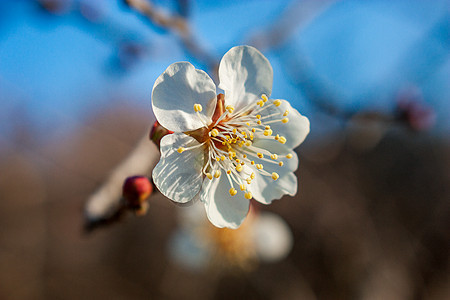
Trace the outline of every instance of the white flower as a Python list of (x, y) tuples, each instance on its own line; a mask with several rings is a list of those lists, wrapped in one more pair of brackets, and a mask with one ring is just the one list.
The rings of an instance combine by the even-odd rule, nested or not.
[(200, 205), (196, 204), (180, 210), (178, 221), (179, 225), (169, 241), (168, 250), (173, 260), (183, 267), (194, 270), (204, 270), (210, 268), (217, 270), (239, 269), (243, 271), (251, 271), (260, 263), (268, 263), (280, 261), (290, 253), (293, 245), (293, 236), (289, 227), (281, 217), (273, 213), (261, 211), (252, 206), (246, 219), (240, 227), (236, 230), (225, 228), (217, 228), (209, 224), (203, 209)]
[(268, 99), (271, 93), (273, 77), (272, 67), (266, 58), (255, 48), (248, 46), (237, 46), (228, 51), (221, 60), (219, 67), (220, 88), (226, 93), (217, 95), (214, 82), (204, 71), (198, 70), (188, 62), (180, 62), (172, 64), (157, 79), (152, 90), (152, 109), (159, 123), (175, 133), (165, 136), (161, 141), (161, 159), (153, 171), (153, 179), (160, 192), (175, 202), (186, 203), (198, 196), (205, 206), (208, 219), (217, 227), (238, 228), (243, 221), (249, 209), (249, 200), (252, 198), (264, 204), (268, 204), (286, 194), (293, 196), (297, 191), (297, 179), (293, 172), (298, 168), (298, 158), (293, 150), (304, 140), (309, 131), (309, 121), (296, 110), (286, 101)]

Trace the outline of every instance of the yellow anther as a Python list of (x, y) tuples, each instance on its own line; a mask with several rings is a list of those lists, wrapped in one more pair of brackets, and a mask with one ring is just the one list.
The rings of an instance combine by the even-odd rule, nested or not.
[(263, 94), (262, 93), (261, 97), (264, 102), (267, 102), (268, 100), (268, 99), (267, 95)]
[(252, 196), (251, 192), (246, 192), (248, 193), (244, 193), (246, 194), (244, 195), (246, 199), (250, 200), (252, 197)]
[(275, 172), (272, 173), (272, 178), (273, 180), (277, 180), (279, 177), (279, 175)]
[(262, 158), (265, 156), (261, 153), (257, 153), (258, 158)]
[(197, 112), (201, 112), (202, 110), (202, 105), (200, 104), (194, 104), (194, 111)]
[(280, 137), (278, 133), (274, 138), (275, 140), (279, 140)]
[(288, 112), (290, 111), (286, 110), (283, 115), (284, 116), (286, 116), (290, 113)]
[(240, 163), (240, 159), (236, 159), (236, 162), (239, 163)]
[(247, 178), (246, 180), (248, 185), (249, 184), (250, 186), (251, 182), (251, 178)]
[(220, 161), (220, 157), (216, 157), (216, 159), (215, 157), (216, 161), (220, 162), (218, 161)]
[(243, 158), (247, 158), (247, 155), (245, 154), (243, 154)]
[(248, 122), (245, 123), (247, 124), (245, 125), (250, 126), (250, 123)]
[(261, 119), (261, 115), (256, 115), (257, 120), (258, 119)]
[(234, 127), (232, 131), (234, 135), (235, 134), (237, 133), (237, 129), (235, 128)]
[(215, 179), (216, 178), (219, 178), (221, 174), (221, 171), (217, 170), (216, 170), (214, 174)]
[(284, 163), (281, 161), (279, 163), (280, 168), (282, 166), (283, 166)]
[(231, 105), (227, 105), (225, 109), (230, 113), (232, 113), (234, 111), (234, 107)]
[(270, 129), (270, 126), (268, 125), (266, 126), (265, 127), (266, 130)]
[(246, 142), (242, 141), (237, 145), (240, 147), (242, 147), (245, 143)]
[(226, 142), (224, 141), (223, 140), (222, 145), (226, 145)]
[(262, 123), (259, 119), (257, 122), (258, 125), (261, 125)]
[(261, 164), (256, 164), (256, 168), (260, 170), (263, 169), (263, 165)]
[(242, 191), (246, 190), (246, 186), (244, 184), (240, 184), (240, 190)]
[(266, 129), (265, 131), (264, 129), (264, 133), (263, 131), (264, 136), (271, 136), (273, 132), (271, 129)]
[(211, 130), (211, 136), (216, 137), (218, 134), (219, 136), (219, 131), (215, 128)]
[(220, 158), (221, 161), (223, 161), (227, 158), (226, 157), (222, 155)]
[(231, 196), (235, 196), (237, 194), (237, 190), (233, 188), (232, 187), (229, 191), (229, 192)]
[(246, 139), (248, 136), (246, 132), (242, 132), (243, 137)]
[(278, 140), (281, 144), (285, 144), (287, 140), (286, 139), (284, 136), (280, 136), (279, 140)]
[[(252, 145), (252, 142), (248, 140), (245, 142), (245, 145), (249, 147), (250, 146)], [(245, 155), (244, 159), (246, 157)]]
[(253, 140), (254, 136), (254, 134), (252, 132), (250, 135), (250, 140)]
[(252, 133), (255, 133), (257, 131), (255, 130), (257, 129), (253, 128), (251, 129)]
[(240, 162), (241, 165), (245, 165), (245, 162), (243, 161)]
[(276, 100), (274, 100), (273, 104), (278, 107), (279, 106), (281, 105), (282, 101), (278, 99)]
[(180, 146), (177, 150), (178, 153), (181, 153), (185, 151), (185, 148), (181, 147)]
[(239, 165), (236, 165), (236, 171), (241, 172), (243, 170), (243, 166), (241, 164), (237, 164)]
[(231, 174), (231, 170), (227, 170), (227, 174), (230, 175)]
[(273, 154), (270, 156), (272, 160), (277, 160), (278, 159), (278, 155), (277, 154)]
[(213, 177), (211, 173), (206, 173), (206, 175), (211, 181)]
[(294, 156), (290, 153), (286, 155), (287, 160), (288, 159), (290, 159)]
[(253, 161), (251, 161), (251, 165), (254, 165), (256, 163)]
[(283, 118), (282, 121), (281, 119), (282, 123), (288, 123), (289, 122), (289, 118), (285, 117), (287, 118)]
[(255, 173), (252, 172), (250, 176), (250, 177), (252, 180), (255, 179), (256, 176)]

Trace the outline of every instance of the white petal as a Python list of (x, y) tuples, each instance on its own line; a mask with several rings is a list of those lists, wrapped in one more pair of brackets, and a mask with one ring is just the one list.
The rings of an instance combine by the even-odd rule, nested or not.
[(248, 189), (252, 192), (254, 199), (263, 204), (269, 204), (273, 201), (281, 198), (286, 195), (294, 196), (297, 192), (297, 178), (293, 172), (289, 172), (280, 177), (275, 181), (270, 177), (261, 177), (257, 176)]
[[(307, 117), (300, 114), (296, 109), (291, 106), (289, 102), (285, 100), (281, 100), (281, 104), (279, 107), (273, 106), (269, 107), (261, 112), (262, 116), (273, 114), (279, 112), (283, 114), (286, 110), (290, 111), (287, 117), (289, 119), (289, 123), (285, 123), (279, 122), (270, 124), (272, 130), (274, 135), (279, 134), (280, 136), (284, 136), (287, 140), (285, 144), (287, 147), (293, 149), (300, 145), (304, 140), (308, 134), (310, 130), (310, 123)], [(264, 120), (267, 122), (273, 119), (280, 119), (285, 118), (281, 115), (277, 115), (270, 118)]]
[(257, 217), (252, 228), (255, 244), (255, 249), (261, 259), (266, 262), (273, 262), (278, 261), (286, 257), (292, 249), (293, 243), (293, 236), (291, 230), (282, 218), (274, 214), (266, 212), (262, 212)]
[(188, 270), (192, 271), (196, 271), (204, 269), (210, 259), (210, 251), (204, 244), (195, 234), (192, 230), (181, 228), (176, 231), (170, 238), (168, 248), (171, 259), (175, 261), (178, 265), (184, 267)]
[(163, 127), (176, 132), (183, 132), (197, 129), (203, 126), (194, 109), (194, 104), (201, 104), (203, 108), (201, 113), (205, 118), (206, 121), (209, 125), (216, 105), (216, 88), (214, 82), (204, 71), (196, 69), (193, 65), (187, 62), (180, 62), (170, 65), (157, 79), (153, 87), (152, 96), (152, 108), (157, 120)]
[(201, 188), (203, 177), (201, 171), (204, 159), (204, 150), (202, 146), (179, 153), (176, 151), (180, 147), (186, 147), (200, 145), (195, 139), (182, 133), (175, 133), (164, 136), (161, 142), (161, 156), (160, 160), (153, 171), (153, 179), (155, 184), (162, 194), (175, 202), (186, 203), (194, 198)]
[[(226, 177), (223, 173), (217, 180), (215, 177), (206, 189), (209, 179), (205, 179), (204, 185), (202, 189), (201, 198), (205, 205), (207, 216), (211, 223), (220, 228), (226, 227), (234, 229), (238, 228), (244, 220), (249, 210), (249, 200), (245, 199), (243, 192), (239, 191), (234, 197), (229, 194), (230, 185)], [(240, 188), (235, 186), (238, 190)]]
[[(279, 176), (278, 180), (274, 181), (271, 176), (265, 176), (259, 173), (258, 170), (254, 169), (256, 176), (252, 183), (248, 186), (248, 190), (252, 192), (253, 198), (259, 202), (265, 204), (269, 204), (274, 200), (279, 199), (284, 195), (294, 196), (297, 192), (297, 178), (293, 172), (298, 168), (298, 158), (295, 152), (289, 152), (293, 155), (291, 159), (287, 159), (284, 154), (287, 153), (286, 146), (283, 151), (281, 147), (273, 148), (265, 148), (274, 153), (282, 154), (284, 155), (279, 155), (277, 162), (281, 161), (284, 163), (281, 167), (276, 163), (265, 162), (257, 157), (251, 157), (250, 159), (255, 161), (256, 164), (260, 163), (264, 165), (264, 170), (270, 174), (275, 171)], [(284, 146), (277, 142), (279, 145)]]
[(225, 91), (225, 102), (234, 106), (238, 109), (257, 99), (263, 94), (270, 96), (272, 90), (273, 76), (273, 70), (268, 60), (255, 48), (248, 46), (237, 46), (229, 50), (222, 59), (219, 66), (219, 75), (220, 83), (219, 87)]

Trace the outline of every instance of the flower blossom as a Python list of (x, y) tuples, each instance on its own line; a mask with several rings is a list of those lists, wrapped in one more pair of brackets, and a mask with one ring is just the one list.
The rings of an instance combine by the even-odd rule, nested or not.
[(293, 248), (293, 237), (291, 229), (281, 217), (273, 213), (261, 211), (252, 204), (246, 219), (238, 229), (219, 228), (215, 227), (208, 222), (203, 208), (197, 203), (189, 207), (179, 210), (178, 219), (178, 226), (169, 240), (169, 254), (176, 263), (185, 268), (196, 271), (211, 268), (218, 271), (252, 271), (260, 263), (268, 263), (280, 261), (288, 255)]
[(303, 116), (285, 100), (269, 99), (272, 90), (273, 70), (268, 60), (255, 48), (248, 46), (237, 46), (228, 51), (221, 60), (218, 71), (220, 82), (219, 88), (225, 93), (216, 95), (216, 87), (213, 81), (204, 71), (196, 69), (193, 65), (187, 62), (172, 63), (157, 79), (152, 90), (152, 108), (157, 120), (161, 125), (174, 133), (163, 137), (160, 145), (161, 159), (153, 171), (153, 179), (156, 186), (165, 196), (178, 203), (186, 203), (198, 198), (204, 204), (208, 219), (217, 227), (238, 228), (249, 212), (249, 201), (253, 198), (260, 203), (268, 204), (286, 194), (293, 196), (297, 191), (297, 179), (294, 173), (298, 166), (298, 158), (293, 149), (302, 143), (309, 132), (309, 120)]

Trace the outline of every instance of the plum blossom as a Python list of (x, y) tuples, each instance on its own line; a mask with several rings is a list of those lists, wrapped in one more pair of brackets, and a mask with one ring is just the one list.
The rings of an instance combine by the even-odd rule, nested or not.
[(248, 46), (237, 46), (228, 51), (221, 60), (218, 71), (220, 83), (219, 87), (225, 93), (216, 95), (216, 87), (213, 81), (204, 71), (196, 69), (193, 65), (187, 62), (172, 63), (157, 79), (152, 90), (152, 108), (157, 120), (161, 125), (174, 133), (163, 137), (160, 145), (161, 159), (153, 171), (154, 184), (165, 196), (178, 203), (186, 203), (199, 198), (204, 205), (208, 219), (217, 227), (237, 228), (241, 225), (249, 210), (249, 202), (252, 198), (261, 203), (268, 204), (286, 194), (293, 196), (297, 191), (297, 179), (294, 173), (298, 166), (298, 158), (293, 149), (301, 144), (309, 132), (309, 120), (303, 116), (285, 100), (270, 99), (273, 79), (273, 70), (268, 60), (255, 48)]
[(273, 213), (261, 211), (254, 205), (250, 205), (250, 209), (246, 219), (238, 229), (219, 228), (215, 227), (208, 222), (203, 208), (198, 203), (187, 208), (179, 209), (178, 226), (169, 240), (168, 250), (170, 255), (175, 262), (181, 266), (191, 270), (199, 271), (211, 268), (218, 271), (252, 271), (261, 263), (270, 263), (282, 260), (289, 254), (293, 246), (293, 237), (291, 229), (281, 217)]

